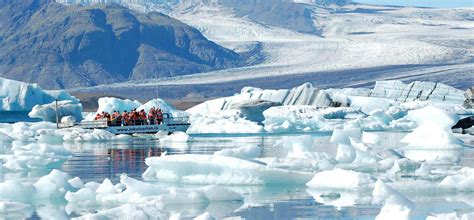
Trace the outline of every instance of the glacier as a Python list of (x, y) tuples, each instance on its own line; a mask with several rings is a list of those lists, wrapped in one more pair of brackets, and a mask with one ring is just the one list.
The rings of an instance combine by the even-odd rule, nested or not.
[[(296, 86), (309, 81), (319, 88), (350, 87), (368, 87), (379, 81), (397, 79), (407, 82), (422, 81), (440, 82), (461, 89), (470, 88), (473, 65), (470, 58), (472, 44), (471, 21), (472, 8), (453, 9), (439, 8), (423, 8), (371, 5), (356, 3), (344, 4), (339, 6), (307, 3), (320, 1), (298, 1), (298, 7), (303, 7), (314, 31), (310, 33), (299, 32), (283, 25), (257, 21), (253, 17), (238, 13), (241, 8), (219, 4), (220, 1), (194, 1), (190, 3), (186, 1), (160, 2), (129, 2), (124, 5), (138, 11), (158, 11), (180, 20), (198, 29), (209, 39), (232, 50), (243, 53), (258, 53), (255, 57), (256, 62), (248, 66), (204, 73), (183, 77), (172, 77), (164, 79), (136, 81), (91, 88), (81, 88), (73, 91), (106, 93), (112, 91), (129, 94), (140, 89), (151, 91), (158, 87), (161, 93), (176, 99), (183, 97), (191, 93), (198, 93), (206, 97), (230, 96), (244, 86), (253, 86), (269, 88), (287, 88)], [(433, 85), (415, 85), (409, 98), (417, 97), (418, 86), (434, 86)], [(183, 91), (179, 95), (168, 91), (176, 89)], [(209, 83), (217, 90), (210, 91)], [(438, 96), (443, 99), (443, 91)], [(263, 5), (269, 2), (261, 1)], [(287, 10), (279, 12), (285, 14)]]

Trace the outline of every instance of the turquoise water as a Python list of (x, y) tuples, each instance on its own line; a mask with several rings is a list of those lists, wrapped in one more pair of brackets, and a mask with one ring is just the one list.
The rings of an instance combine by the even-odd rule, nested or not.
[[(263, 157), (284, 156), (287, 150), (274, 147), (276, 142), (287, 136), (297, 136), (302, 134), (274, 134), (270, 135), (236, 134), (217, 135), (213, 134), (202, 134), (198, 135), (191, 135), (192, 139), (186, 143), (161, 143), (157, 140), (138, 138), (123, 142), (92, 143), (76, 144), (64, 144), (73, 152), (73, 156), (61, 166), (60, 170), (68, 173), (71, 178), (77, 176), (85, 182), (94, 181), (101, 182), (105, 178), (111, 179), (114, 184), (118, 182), (120, 175), (124, 173), (133, 178), (141, 179), (141, 174), (147, 169), (145, 158), (152, 156), (160, 156), (164, 153), (169, 154), (211, 154), (218, 150), (251, 145), (263, 147)], [(339, 191), (341, 198), (337, 199), (318, 200), (314, 199), (325, 192), (312, 191), (303, 186), (259, 187), (251, 186), (243, 187), (229, 187), (235, 191), (240, 193), (245, 197), (244, 202), (228, 202), (205, 204), (173, 205), (165, 207), (170, 213), (178, 212), (187, 217), (192, 217), (207, 211), (216, 217), (220, 218), (240, 216), (249, 219), (292, 219), (296, 218), (311, 219), (372, 219), (380, 212), (380, 207), (372, 205), (351, 205), (351, 198), (358, 195)], [(417, 204), (412, 216), (416, 219), (424, 219), (428, 213), (435, 213), (450, 212), (457, 210), (463, 212), (474, 211), (474, 196), (450, 195), (425, 195), (416, 193), (407, 196)], [(336, 155), (336, 145), (329, 142), (331, 133), (310, 133), (315, 139), (318, 151), (325, 152), (331, 155)], [(474, 152), (473, 143), (468, 139), (466, 148), (455, 152), (459, 157), (457, 164), (474, 167)], [(407, 133), (388, 132), (380, 132), (383, 147), (394, 148), (403, 145), (398, 141)], [(33, 181), (40, 176), (48, 174), (49, 170), (25, 173), (7, 174), (3, 177), (7, 179), (24, 179)], [(39, 214), (33, 214), (30, 218), (39, 218)], [(165, 187), (176, 186), (161, 184)], [(192, 188), (196, 186), (179, 186)], [(61, 208), (60, 204), (57, 208)]]

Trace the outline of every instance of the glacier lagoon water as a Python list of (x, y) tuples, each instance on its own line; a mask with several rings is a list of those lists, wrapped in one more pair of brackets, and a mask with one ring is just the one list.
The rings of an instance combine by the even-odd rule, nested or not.
[[(114, 183), (119, 182), (120, 175), (124, 173), (133, 178), (141, 179), (141, 175), (147, 168), (145, 158), (165, 154), (212, 154), (216, 151), (224, 149), (251, 145), (263, 147), (263, 157), (284, 157), (287, 150), (273, 146), (282, 138), (290, 136), (297, 136), (302, 134), (262, 134), (258, 135), (246, 134), (197, 134), (192, 136), (191, 140), (185, 143), (175, 142), (164, 143), (154, 139), (138, 138), (121, 142), (111, 142), (72, 144), (64, 144), (74, 155), (59, 168), (71, 177), (79, 176), (84, 182), (94, 181), (101, 182), (105, 178), (109, 178)], [(182, 213), (182, 216), (196, 216), (204, 212), (208, 212), (217, 218), (234, 217), (240, 216), (246, 219), (292, 219), (296, 218), (323, 219), (373, 219), (380, 211), (380, 206), (370, 205), (353, 205), (354, 201), (363, 199), (354, 194), (347, 192), (339, 192), (341, 197), (321, 199), (320, 195), (334, 191), (317, 191), (309, 189), (303, 186), (253, 186), (229, 187), (244, 196), (244, 202), (222, 202), (206, 204), (168, 205), (166, 209), (173, 213)], [(458, 211), (462, 212), (474, 212), (474, 194), (438, 195), (434, 192), (430, 194), (410, 191), (405, 194), (416, 203), (416, 207), (411, 216), (415, 219), (425, 219), (428, 214)], [(439, 166), (449, 166), (457, 164), (474, 168), (474, 144), (471, 137), (464, 141), (467, 146), (463, 149), (446, 151), (440, 154), (456, 157), (454, 164), (445, 164)], [(329, 142), (331, 132), (310, 133), (315, 139), (318, 151), (336, 155), (336, 145)], [(403, 145), (398, 141), (407, 133), (397, 132), (376, 132), (382, 139), (382, 147), (398, 148)], [(33, 181), (44, 175), (49, 174), (49, 169), (23, 173), (9, 173), (3, 174), (3, 179), (19, 179)], [(421, 150), (410, 153), (417, 157), (429, 157), (434, 152), (427, 150)], [(32, 219), (39, 218), (38, 214), (33, 214)], [(166, 187), (177, 186), (159, 183)], [(192, 188), (197, 186), (179, 186)], [(58, 205), (59, 209), (65, 207)]]

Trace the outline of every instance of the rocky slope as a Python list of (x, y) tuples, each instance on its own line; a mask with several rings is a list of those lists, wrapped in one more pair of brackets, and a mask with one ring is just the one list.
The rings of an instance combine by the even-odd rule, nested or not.
[(103, 4), (88, 6), (67, 6), (47, 0), (27, 0), (18, 2), (6, 0), (0, 0), (0, 76), (21, 81), (39, 83), (44, 89), (70, 88), (126, 81), (126, 80), (176, 76), (237, 66), (242, 61), (239, 55), (208, 40), (197, 30), (177, 20), (157, 12), (142, 14), (116, 4)]

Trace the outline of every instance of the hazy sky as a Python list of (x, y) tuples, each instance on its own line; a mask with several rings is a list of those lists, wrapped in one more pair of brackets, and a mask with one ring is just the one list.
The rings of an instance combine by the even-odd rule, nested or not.
[(388, 5), (414, 6), (431, 7), (474, 7), (474, 0), (353, 0), (354, 2), (367, 3), (373, 4)]

